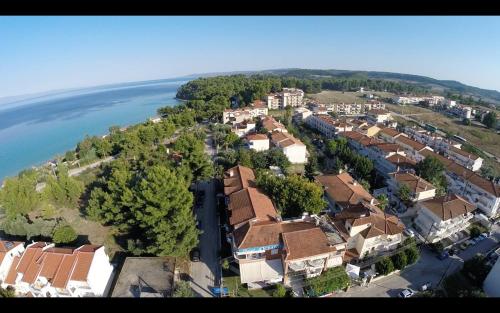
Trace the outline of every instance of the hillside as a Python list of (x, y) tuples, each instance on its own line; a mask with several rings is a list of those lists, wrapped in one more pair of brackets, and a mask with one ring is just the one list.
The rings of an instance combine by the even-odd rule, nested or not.
[(464, 96), (471, 96), (476, 100), (480, 98), (484, 101), (500, 106), (500, 92), (495, 90), (489, 90), (467, 85), (454, 80), (440, 80), (424, 76), (408, 74), (386, 72), (368, 71), (334, 70), (336, 69), (323, 70), (319, 69), (271, 69), (273, 70), (255, 71), (245, 71), (218, 73), (200, 74), (199, 77), (207, 77), (219, 75), (240, 74), (244, 74), (248, 75), (257, 73), (290, 76), (300, 78), (311, 78), (330, 77), (348, 79), (369, 79), (386, 80), (412, 84), (429, 89), (437, 93), (443, 93), (448, 92), (461, 94)]

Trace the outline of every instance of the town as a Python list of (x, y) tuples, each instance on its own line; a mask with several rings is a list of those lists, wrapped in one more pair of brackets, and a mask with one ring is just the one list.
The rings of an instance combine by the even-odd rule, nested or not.
[[(424, 105), (441, 109), (434, 114), (452, 114), (469, 121), (477, 114), (482, 122), (490, 111), (480, 111), (439, 95), (415, 96), (403, 93), (390, 99), (379, 97), (367, 87), (359, 87), (356, 92), (368, 100), (353, 103), (325, 102), (311, 98), (299, 86), (273, 87), (245, 98), (246, 89), (237, 94), (189, 98), (210, 82), (222, 90), (220, 77), (190, 81), (177, 92), (189, 102), (177, 107), (159, 109), (159, 115), (138, 126), (110, 130), (110, 135), (88, 138), (74, 151), (48, 165), (49, 173), (58, 171), (57, 178), (31, 186), (39, 193), (55, 193), (54, 186), (65, 181), (64, 189), (82, 176), (92, 183), (83, 182), (77, 194), (86, 194), (86, 215), (106, 227), (116, 227), (116, 235), (130, 230), (127, 252), (120, 258), (110, 258), (106, 241), (69, 246), (78, 241), (69, 225), (54, 225), (53, 241), (20, 240), (21, 233), (3, 225), (2, 231), (15, 239), (0, 241), (0, 279), (2, 292), (24, 297), (409, 297), (500, 296), (500, 186), (497, 179), (481, 175), (484, 158), (461, 148), (467, 140), (458, 136), (449, 136), (429, 124), (390, 110), (388, 106)], [(181, 221), (192, 218), (194, 222), (179, 232), (162, 221), (175, 218)], [(176, 207), (183, 206), (182, 213), (150, 213), (151, 208)], [(9, 216), (8, 195), (0, 198)], [(169, 236), (183, 237), (177, 248)], [(2, 191), (6, 193), (14, 182), (5, 181)], [(30, 236), (34, 238), (50, 238), (41, 232)], [(126, 222), (127, 218), (138, 219), (137, 225)], [(155, 232), (149, 226), (164, 229), (164, 233)], [(240, 76), (230, 77), (235, 80), (251, 80)], [(144, 207), (133, 206), (136, 200)], [(127, 173), (140, 172), (137, 177)]]

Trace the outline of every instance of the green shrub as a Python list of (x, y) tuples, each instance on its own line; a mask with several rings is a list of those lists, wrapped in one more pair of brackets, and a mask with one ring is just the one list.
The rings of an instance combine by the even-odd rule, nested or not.
[(52, 240), (56, 243), (70, 243), (76, 240), (77, 239), (77, 235), (75, 231), (71, 226), (67, 225), (62, 225), (64, 226), (60, 226), (56, 227), (54, 231)]
[(401, 270), (405, 268), (407, 264), (407, 257), (403, 250), (397, 254), (393, 255), (391, 258), (393, 264), (396, 269)]
[(414, 263), (419, 259), (420, 255), (418, 250), (416, 247), (412, 247), (410, 248), (409, 248), (404, 251), (407, 257), (407, 264), (410, 265)]
[(287, 295), (287, 290), (282, 284), (278, 284), (277, 286), (276, 284), (276, 288), (273, 294), (274, 297), (280, 297), (280, 298), (288, 296)]
[(305, 286), (309, 291), (310, 295), (315, 296), (319, 296), (333, 292), (339, 290), (347, 288), (349, 285), (350, 280), (349, 277), (345, 271), (344, 267), (339, 266), (328, 270), (319, 276), (307, 279), (306, 278)]
[(381, 275), (386, 275), (394, 271), (395, 268), (391, 258), (387, 257), (385, 257), (375, 264), (376, 271)]
[(188, 282), (184, 281), (178, 281), (173, 294), (173, 297), (183, 297), (181, 298), (188, 297), (194, 297), (194, 293)]

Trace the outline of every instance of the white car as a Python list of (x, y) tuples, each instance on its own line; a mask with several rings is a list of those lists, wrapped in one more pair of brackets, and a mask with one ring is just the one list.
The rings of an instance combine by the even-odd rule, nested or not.
[(411, 297), (416, 293), (412, 290), (410, 289), (406, 289), (402, 291), (401, 291), (398, 296), (401, 298), (407, 298)]
[(405, 231), (404, 231), (406, 235), (410, 237), (414, 237), (415, 235), (414, 231), (411, 229), (407, 229), (409, 228), (405, 229)]

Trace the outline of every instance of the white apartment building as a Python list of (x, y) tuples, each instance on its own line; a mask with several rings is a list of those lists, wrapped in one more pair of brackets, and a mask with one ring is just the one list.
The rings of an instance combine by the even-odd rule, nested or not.
[(247, 144), (249, 149), (252, 149), (256, 151), (264, 151), (269, 150), (270, 145), (270, 141), (268, 137), (266, 135), (262, 134), (250, 134), (246, 136), (246, 138)]
[(292, 107), (296, 107), (301, 106), (303, 105), (303, 101), (304, 93), (301, 89), (293, 88), (283, 88), (281, 95), (282, 95), (282, 103), (283, 107), (291, 106)]
[(105, 296), (105, 292), (114, 269), (110, 263), (103, 246), (85, 245), (75, 249), (71, 248), (57, 248), (52, 244), (48, 244), (44, 242), (37, 242), (27, 246), (21, 257), (15, 257), (2, 287), (13, 286), (17, 294), (24, 295), (32, 295), (36, 297), (96, 297)]
[(20, 258), (25, 249), (23, 242), (7, 241), (0, 241), (0, 282), (4, 281), (13, 262), (15, 257)]
[(437, 134), (424, 129), (419, 127), (408, 127), (408, 126), (404, 128), (404, 132), (411, 138), (416, 141), (426, 145), (430, 147), (434, 150), (440, 152), (445, 152), (452, 147), (459, 148), (461, 147), (461, 143), (442, 137)]
[(397, 172), (395, 173), (390, 173), (389, 175), (390, 179), (386, 181), (388, 185), (388, 190), (392, 195), (395, 198), (399, 199), (398, 192), (401, 186), (405, 185), (409, 188), (410, 192), (410, 201), (415, 202), (422, 201), (434, 198), (436, 189), (433, 185), (418, 176), (408, 172)]
[(293, 164), (302, 164), (307, 162), (307, 149), (305, 145), (301, 141), (290, 134), (284, 132), (274, 131), (271, 136), (271, 140), (274, 146), (280, 148), (287, 157), (289, 161)]
[(477, 208), (472, 204), (456, 194), (451, 194), (418, 203), (418, 214), (415, 220), (416, 227), (420, 234), (430, 242), (434, 243), (451, 236), (456, 233), (464, 230), (470, 225), (470, 221), (473, 217), (472, 212)]
[(368, 120), (374, 123), (383, 123), (390, 120), (391, 118), (391, 113), (388, 111), (384, 109), (373, 109), (368, 111), (366, 115)]
[(288, 132), (285, 126), (281, 123), (277, 121), (271, 116), (267, 116), (263, 118), (261, 118), (262, 124), (262, 126), (270, 133), (277, 131), (282, 132)]
[(396, 249), (401, 242), (403, 237), (404, 225), (396, 216), (385, 213), (379, 208), (368, 203), (358, 203), (360, 204), (348, 208), (334, 215), (333, 222), (347, 243), (344, 261), (348, 262), (353, 259), (362, 259), (369, 256), (373, 256)]
[(327, 104), (311, 103), (309, 104), (314, 113), (319, 114), (327, 114), (328, 112), (332, 112), (341, 115), (362, 115), (373, 109), (377, 109), (381, 110), (385, 109), (385, 104), (381, 102), (377, 101), (370, 101), (366, 103), (337, 103)]
[(252, 118), (263, 117), (268, 115), (268, 107), (263, 106), (263, 102), (255, 101), (251, 107), (248, 107), (236, 109), (227, 109), (223, 111), (223, 123), (225, 124), (229, 123), (233, 124), (240, 123), (246, 120), (251, 120)]
[(449, 158), (457, 163), (462, 166), (473, 171), (478, 171), (481, 167), (483, 162), (482, 158), (469, 152), (460, 149), (453, 146), (446, 150), (445, 155), (449, 157)]
[(303, 122), (307, 120), (313, 113), (312, 111), (304, 107), (299, 107), (294, 110), (293, 120), (297, 122)]
[(426, 150), (434, 151), (429, 147), (410, 138), (403, 136), (399, 136), (393, 141), (397, 144), (403, 147), (405, 151), (407, 157), (411, 158), (418, 162), (424, 159), (424, 157), (421, 153)]
[(432, 156), (438, 158), (445, 166), (445, 174), (448, 184), (448, 190), (459, 195), (475, 205), (487, 216), (491, 218), (497, 216), (500, 212), (500, 186), (493, 182), (458, 164), (452, 160), (428, 150), (423, 152), (424, 157)]
[(255, 123), (250, 120), (247, 120), (240, 123), (236, 123), (232, 125), (231, 131), (241, 138), (250, 133), (251, 132), (255, 131), (256, 125)]
[(271, 94), (267, 96), (267, 107), (270, 109), (277, 109), (284, 108), (288, 106), (294, 107), (303, 106), (303, 101), (304, 93), (301, 89), (293, 88), (283, 88), (282, 92), (278, 93)]
[(311, 116), (306, 120), (306, 124), (312, 128), (317, 130), (327, 137), (332, 139), (337, 133), (348, 131), (352, 131), (353, 126), (345, 122), (338, 121), (328, 115), (320, 115), (316, 114)]

